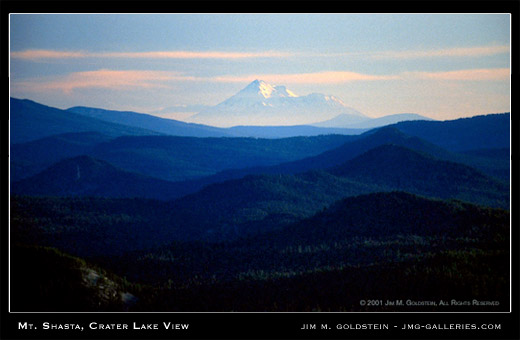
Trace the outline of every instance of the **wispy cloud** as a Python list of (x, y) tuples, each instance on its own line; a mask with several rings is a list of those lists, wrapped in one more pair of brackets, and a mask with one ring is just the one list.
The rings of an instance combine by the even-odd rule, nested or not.
[(159, 51), (137, 52), (100, 52), (78, 51), (66, 51), (38, 49), (11, 52), (11, 57), (14, 58), (33, 61), (42, 61), (54, 59), (104, 58), (145, 59), (226, 59), (230, 60), (239, 59), (270, 58), (307, 57), (358, 57), (376, 59), (410, 59), (427, 58), (450, 57), (476, 57), (494, 55), (498, 54), (509, 53), (510, 49), (508, 45), (500, 45), (498, 46), (483, 46), (425, 50), (359, 52), (329, 53), (292, 52), (278, 51), (249, 52), (237, 51), (232, 52), (218, 51)]
[(94, 71), (77, 72), (51, 79), (32, 79), (12, 83), (18, 89), (32, 92), (51, 91), (58, 90), (69, 94), (76, 89), (97, 88), (120, 90), (132, 87), (139, 88), (167, 88), (171, 82), (197, 82), (220, 83), (248, 83), (258, 78), (278, 84), (336, 84), (357, 81), (382, 80), (395, 79), (396, 76), (384, 76), (370, 75), (352, 72), (339, 71), (293, 74), (273, 74), (234, 76), (197, 77), (169, 71), (118, 70), (101, 69)]
[(224, 76), (211, 78), (212, 81), (221, 82), (248, 82), (257, 79), (261, 79), (270, 82), (281, 84), (338, 84), (359, 81), (364, 81), (387, 80), (397, 79), (397, 76), (391, 75), (374, 75), (345, 71), (325, 71), (323, 72), (290, 74), (260, 74), (244, 76)]
[(440, 80), (469, 81), (497, 81), (508, 80), (510, 76), (510, 68), (491, 68), (489, 69), (473, 69), (438, 72), (407, 72), (391, 75), (376, 75), (345, 71), (329, 71), (310, 73), (286, 74), (259, 74), (243, 76), (224, 76), (209, 78), (194, 78), (193, 80), (199, 80), (227, 83), (244, 83), (249, 82), (255, 79), (260, 79), (277, 84), (338, 84), (362, 81), (379, 81), (419, 79)]
[(291, 56), (291, 53), (273, 51), (259, 52), (227, 52), (211, 51), (203, 52), (181, 51), (155, 51), (153, 52), (149, 52), (109, 53), (99, 54), (99, 57), (118, 58), (136, 58), (159, 59), (235, 59), (258, 58), (282, 58)]
[(20, 59), (33, 60), (33, 61), (41, 59), (59, 59), (80, 58), (84, 58), (89, 54), (81, 51), (66, 51), (44, 50), (26, 50), (24, 51), (15, 51), (11, 52), (11, 58), (16, 58)]
[(290, 53), (274, 51), (256, 52), (233, 52), (211, 51), (198, 52), (190, 51), (161, 51), (139, 52), (104, 52), (98, 53), (82, 51), (66, 51), (44, 50), (33, 50), (17, 51), (11, 52), (11, 57), (14, 58), (35, 61), (54, 59), (93, 58), (116, 58), (139, 59), (241, 59), (264, 58), (280, 58), (292, 56)]
[(441, 80), (464, 81), (502, 81), (510, 79), (510, 68), (494, 68), (492, 69), (478, 69), (460, 70), (441, 72), (413, 72), (404, 74), (415, 78), (424, 79)]
[(30, 79), (23, 81), (13, 81), (12, 85), (17, 89), (30, 92), (61, 91), (68, 94), (77, 89), (98, 88), (102, 89), (123, 90), (130, 88), (167, 88), (178, 82), (233, 83), (242, 83), (246, 84), (256, 79), (261, 79), (274, 84), (317, 84), (321, 85), (332, 84), (339, 84), (363, 81), (385, 81), (421, 79), (430, 80), (469, 81), (501, 81), (509, 79), (511, 71), (507, 68), (497, 68), (495, 69), (476, 69), (439, 72), (407, 72), (394, 75), (375, 75), (346, 71), (329, 71), (310, 73), (286, 74), (261, 74), (233, 76), (198, 77), (170, 71), (120, 70), (101, 69), (94, 71), (77, 72), (50, 79)]
[[(130, 70), (126, 71), (102, 69), (94, 71), (77, 72), (53, 79), (34, 79), (26, 81), (13, 83), (17, 88), (32, 92), (51, 91), (58, 90), (67, 93), (71, 93), (75, 89), (89, 88), (123, 89), (131, 87), (145, 88), (160, 87), (165, 87), (164, 82), (173, 80), (177, 78), (179, 74), (171, 72)], [(186, 79), (185, 76), (180, 79)]]
[(504, 45), (502, 46), (483, 46), (475, 47), (453, 48), (445, 49), (423, 50), (395, 51), (387, 51), (371, 53), (367, 54), (374, 59), (411, 59), (426, 58), (449, 57), (473, 57), (486, 56), (507, 53), (510, 51), (509, 46)]

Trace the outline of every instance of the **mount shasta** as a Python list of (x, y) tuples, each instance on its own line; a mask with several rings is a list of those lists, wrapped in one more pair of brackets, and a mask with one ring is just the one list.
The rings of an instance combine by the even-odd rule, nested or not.
[(284, 86), (273, 86), (261, 80), (255, 80), (236, 94), (219, 104), (204, 110), (189, 118), (191, 122), (222, 127), (227, 127), (239, 125), (258, 125), (262, 126), (271, 125), (301, 125), (315, 123), (319, 121), (331, 119), (339, 115), (347, 115), (350, 123), (358, 123), (370, 119), (358, 111), (345, 105), (341, 100), (333, 96), (315, 93), (304, 96), (298, 96)]

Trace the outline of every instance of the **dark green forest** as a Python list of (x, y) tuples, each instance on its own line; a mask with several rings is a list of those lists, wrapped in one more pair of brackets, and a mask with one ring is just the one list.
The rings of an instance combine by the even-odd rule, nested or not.
[[(384, 299), (418, 298), (459, 300), (474, 299), (500, 301), (500, 310), (508, 309), (509, 259), (509, 211), (481, 207), (459, 201), (433, 200), (401, 192), (371, 194), (342, 200), (311, 217), (272, 232), (225, 242), (177, 241), (164, 245), (163, 239), (176, 236), (156, 233), (149, 229), (139, 232), (139, 218), (161, 218), (158, 214), (169, 211), (155, 201), (88, 199), (67, 200), (40, 198), (40, 204), (45, 203), (45, 209), (30, 212), (35, 224), (54, 226), (46, 230), (24, 230), (26, 235), (16, 232), (12, 240), (57, 246), (85, 259), (72, 261), (69, 255), (60, 254), (64, 267), (56, 266), (57, 261), (46, 257), (21, 247), (25, 255), (13, 258), (29, 262), (14, 263), (14, 267), (27, 269), (35, 265), (38, 270), (24, 270), (19, 289), (32, 282), (27, 276), (45, 277), (52, 273), (47, 291), (65, 282), (87, 289), (77, 276), (78, 265), (103, 268), (103, 277), (112, 277), (137, 300), (129, 307), (117, 301), (105, 304), (108, 309), (196, 311), (332, 311), (363, 310), (357, 303), (359, 299), (374, 296)], [(72, 219), (76, 230), (52, 220), (60, 210), (63, 220)], [(465, 310), (497, 310), (496, 306), (484, 308), (478, 305)], [(91, 308), (87, 302), (76, 305), (82, 310)], [(84, 210), (83, 217), (66, 209)], [(59, 202), (70, 205), (55, 210)], [(89, 231), (80, 230), (80, 220)], [(34, 198), (21, 198), (26, 204)], [(87, 226), (97, 220), (100, 226)], [(56, 288), (55, 294), (61, 295), (63, 291)], [(450, 306), (453, 311), (460, 307)], [(439, 306), (436, 310), (447, 310)]]

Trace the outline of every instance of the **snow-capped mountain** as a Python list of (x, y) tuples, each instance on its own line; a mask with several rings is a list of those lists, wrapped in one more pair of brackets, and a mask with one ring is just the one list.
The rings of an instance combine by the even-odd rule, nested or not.
[(310, 124), (333, 118), (339, 114), (346, 114), (353, 117), (353, 121), (358, 122), (369, 119), (361, 113), (347, 106), (339, 99), (333, 96), (315, 93), (304, 96), (298, 96), (284, 86), (274, 86), (260, 80), (255, 80), (236, 94), (218, 105), (208, 108), (189, 118), (190, 122), (223, 127), (242, 125), (255, 125), (259, 126), (278, 125), (299, 125)]

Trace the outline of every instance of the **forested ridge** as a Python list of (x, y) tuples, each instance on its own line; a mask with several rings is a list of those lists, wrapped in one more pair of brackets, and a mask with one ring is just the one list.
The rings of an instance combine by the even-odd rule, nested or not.
[[(145, 130), (105, 122), (92, 131), (81, 130), (73, 121), (67, 120), (70, 132), (49, 124), (42, 138), (14, 145), (12, 165), (16, 175), (10, 185), (10, 224), (11, 260), (14, 310), (48, 311), (53, 300), (53, 311), (505, 311), (509, 310), (509, 257), (510, 229), (509, 146), (501, 136), (487, 147), (478, 141), (502, 131), (507, 114), (489, 116), (445, 122), (402, 122), (354, 136), (335, 135), (276, 139), (234, 138), (205, 138), (147, 135)], [(360, 306), (360, 299), (482, 300), (498, 301), (498, 305), (440, 306)], [(31, 102), (15, 102), (25, 114), (39, 106)], [(58, 119), (63, 112), (45, 107), (45, 111)], [(85, 116), (86, 121), (94, 126), (95, 118)], [(465, 133), (452, 135), (463, 128)]]

